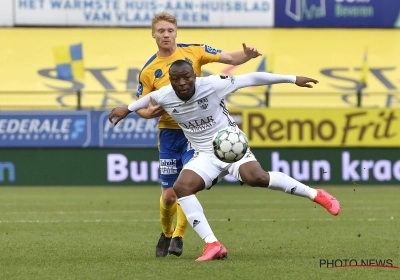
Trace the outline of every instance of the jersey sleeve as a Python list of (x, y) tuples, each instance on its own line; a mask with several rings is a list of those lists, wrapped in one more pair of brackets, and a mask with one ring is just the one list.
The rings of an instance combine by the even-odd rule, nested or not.
[(210, 46), (206, 45), (202, 44), (204, 45), (199, 45), (197, 49), (200, 60), (201, 65), (204, 65), (213, 62), (218, 62), (222, 51), (218, 49), (216, 49)]
[(159, 90), (156, 91), (150, 92), (150, 93), (145, 95), (144, 97), (139, 99), (132, 103), (128, 105), (128, 109), (133, 112), (134, 111), (136, 111), (142, 108), (147, 108), (151, 97), (154, 101), (153, 104), (156, 105), (158, 104), (158, 96)]
[(262, 72), (253, 72), (251, 73), (234, 76), (210, 76), (210, 80), (215, 90), (218, 97), (222, 99), (227, 95), (241, 88), (252, 86), (258, 86), (274, 84), (283, 83), (296, 83), (296, 76), (290, 75), (286, 75), (274, 74)]
[(139, 76), (139, 82), (138, 89), (136, 94), (136, 98), (138, 99), (141, 98), (151, 92), (153, 88), (152, 83), (149, 76), (148, 76), (146, 71), (142, 71)]
[(223, 76), (213, 75), (208, 77), (218, 97), (222, 99), (227, 95), (237, 90), (237, 89), (234, 84), (235, 77), (231, 76)]

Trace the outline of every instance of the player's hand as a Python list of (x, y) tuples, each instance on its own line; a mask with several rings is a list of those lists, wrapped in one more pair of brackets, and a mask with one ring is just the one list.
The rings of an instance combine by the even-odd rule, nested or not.
[(151, 119), (152, 118), (158, 117), (162, 115), (166, 112), (161, 105), (155, 105), (153, 104), (153, 100), (150, 96), (149, 106), (148, 104), (147, 111), (147, 115), (149, 115)]
[[(109, 115), (109, 121), (115, 126), (131, 112), (128, 108), (129, 107), (117, 107), (113, 109)], [(116, 118), (114, 121), (114, 117)]]
[(313, 83), (315, 84), (319, 83), (319, 81), (311, 78), (299, 76), (296, 76), (296, 80), (295, 84), (300, 87), (304, 87), (313, 88), (313, 85), (309, 83)]
[(139, 109), (139, 110), (135, 112), (141, 117), (147, 119), (149, 119), (161, 116), (162, 115), (166, 112), (165, 111), (162, 106), (158, 105), (154, 105), (153, 102), (152, 98), (150, 96), (150, 99), (148, 107), (146, 108)]
[(242, 43), (243, 49), (244, 52), (246, 56), (251, 58), (255, 58), (262, 55), (256, 48), (252, 47), (247, 47), (245, 43)]

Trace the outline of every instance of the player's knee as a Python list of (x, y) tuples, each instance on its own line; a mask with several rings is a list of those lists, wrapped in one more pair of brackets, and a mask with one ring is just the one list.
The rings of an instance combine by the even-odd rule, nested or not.
[(169, 206), (174, 204), (176, 202), (177, 198), (175, 193), (173, 189), (174, 188), (167, 188), (169, 189), (164, 189), (162, 193), (162, 199), (165, 205)]
[(177, 181), (175, 182), (173, 188), (178, 198), (191, 195), (195, 193), (188, 185), (189, 184), (182, 183), (184, 182)]
[(269, 174), (263, 170), (261, 171), (252, 173), (246, 181), (246, 184), (252, 187), (268, 187), (269, 183)]

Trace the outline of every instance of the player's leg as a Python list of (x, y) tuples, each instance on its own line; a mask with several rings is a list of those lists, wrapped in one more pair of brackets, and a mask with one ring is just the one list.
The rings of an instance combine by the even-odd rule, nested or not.
[(177, 151), (174, 145), (177, 130), (165, 129), (161, 129), (159, 134), (160, 166), (160, 176), (162, 191), (160, 201), (160, 219), (162, 230), (159, 240), (156, 246), (156, 257), (165, 257), (168, 253), (168, 249), (170, 245), (174, 229), (173, 223), (177, 209), (177, 199), (172, 186), (178, 177), (178, 165), (181, 164), (180, 156), (180, 152)]
[(340, 211), (340, 204), (335, 198), (324, 190), (320, 190), (314, 189), (281, 172), (275, 172), (271, 171), (267, 172), (263, 170), (261, 166), (249, 149), (246, 156), (241, 160), (236, 163), (232, 164), (229, 171), (234, 176), (239, 180), (250, 186), (256, 186), (282, 191), (289, 194), (308, 198), (324, 207), (333, 215), (338, 215)]
[[(174, 254), (172, 255), (180, 256), (183, 252), (183, 242), (187, 227), (188, 227), (188, 222), (186, 216), (183, 211), (178, 201), (177, 206), (177, 220), (175, 230), (174, 230), (170, 245), (168, 250), (169, 254)], [(181, 157), (180, 155), (181, 161), (177, 166), (179, 174), (183, 167), (183, 165), (187, 163), (193, 156), (194, 151), (191, 146), (188, 142), (186, 138), (179, 140), (184, 143), (181, 148)], [(185, 136), (182, 134), (183, 138)]]
[[(221, 169), (214, 165), (212, 163), (208, 157), (214, 155), (201, 153), (194, 157), (184, 168), (174, 185), (174, 189), (180, 204), (190, 224), (199, 236), (207, 243), (202, 256), (195, 260), (198, 261), (204, 261), (225, 258), (227, 255), (227, 250), (216, 238), (206, 218), (202, 207), (195, 194), (205, 188), (209, 188), (217, 182), (220, 174), (221, 174)], [(214, 156), (215, 161), (219, 161), (215, 158)]]
[(172, 187), (166, 188), (162, 188), (162, 194), (160, 198), (160, 219), (162, 230), (162, 232), (156, 246), (156, 257), (165, 257), (168, 253), (168, 249), (171, 243), (172, 235), (174, 230), (173, 223), (175, 216), (177, 207), (177, 203), (175, 193)]

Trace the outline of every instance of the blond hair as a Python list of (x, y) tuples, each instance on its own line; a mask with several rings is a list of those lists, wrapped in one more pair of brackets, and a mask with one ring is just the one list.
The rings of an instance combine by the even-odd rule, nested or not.
[(152, 30), (154, 30), (155, 24), (158, 22), (163, 20), (169, 22), (173, 24), (177, 27), (177, 22), (176, 18), (172, 15), (166, 12), (162, 12), (153, 17), (152, 22)]

